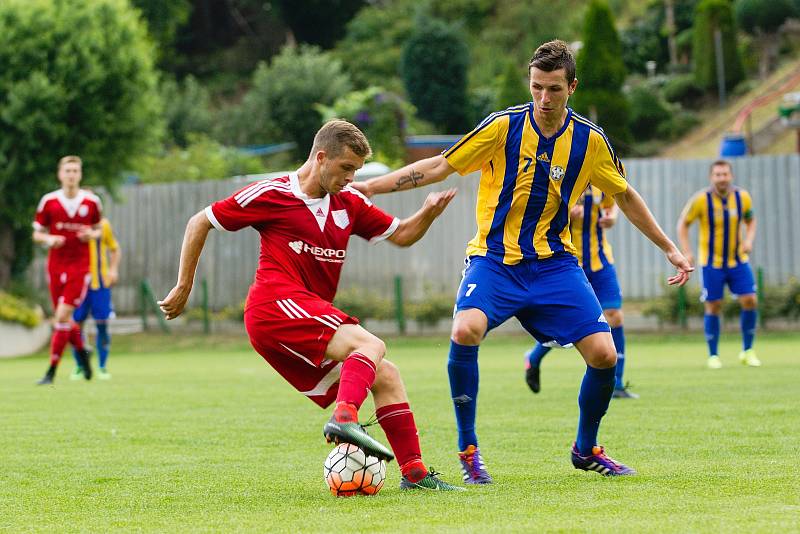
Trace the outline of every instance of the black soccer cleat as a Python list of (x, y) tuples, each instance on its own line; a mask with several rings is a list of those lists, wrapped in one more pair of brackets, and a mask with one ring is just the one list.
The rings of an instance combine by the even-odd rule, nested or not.
[(53, 364), (51, 364), (46, 373), (41, 379), (36, 382), (37, 385), (52, 385), (56, 370), (56, 366)]
[(381, 443), (369, 436), (364, 428), (356, 422), (338, 422), (333, 417), (323, 426), (323, 434), (329, 444), (333, 442), (337, 444), (344, 443), (349, 443), (357, 446), (364, 450), (368, 455), (374, 456), (386, 461), (390, 461), (395, 458), (391, 451)]
[(92, 371), (90, 362), (90, 358), (91, 352), (86, 349), (81, 350), (76, 350), (76, 353), (79, 365), (85, 379), (90, 381), (92, 377)]
[(538, 393), (540, 390), (540, 367), (531, 367), (526, 368), (525, 380), (529, 387), (533, 393)]

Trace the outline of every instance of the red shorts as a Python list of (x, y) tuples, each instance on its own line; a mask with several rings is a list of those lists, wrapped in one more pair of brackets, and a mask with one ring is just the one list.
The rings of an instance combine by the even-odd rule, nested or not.
[(83, 301), (86, 295), (91, 279), (91, 274), (83, 270), (67, 269), (57, 269), (53, 270), (48, 270), (48, 281), (54, 311), (61, 302), (73, 307), (78, 307)]
[(341, 324), (358, 324), (358, 320), (335, 308), (332, 304), (309, 293), (297, 293), (280, 300), (248, 303), (244, 316), (245, 325), (253, 347), (269, 364), (295, 388), (321, 407), (326, 408), (336, 399), (341, 363), (324, 358), (329, 341)]

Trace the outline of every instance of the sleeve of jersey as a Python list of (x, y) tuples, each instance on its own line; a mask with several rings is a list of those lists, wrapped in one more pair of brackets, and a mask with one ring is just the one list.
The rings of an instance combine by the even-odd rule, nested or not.
[(701, 202), (704, 198), (704, 196), (700, 194), (696, 194), (689, 200), (683, 210), (683, 219), (686, 224), (690, 224), (695, 221), (698, 217), (700, 212), (701, 206)]
[(106, 246), (110, 250), (118, 250), (119, 246), (118, 242), (115, 237), (111, 225), (106, 219), (103, 224), (103, 240)]
[(353, 233), (374, 244), (384, 240), (391, 236), (395, 231), (399, 224), (399, 219), (388, 214), (368, 201), (356, 199), (355, 220), (353, 223)]
[(742, 216), (745, 221), (751, 221), (754, 217), (754, 213), (752, 203), (752, 198), (747, 191), (742, 191)]
[(498, 143), (502, 123), (507, 121), (507, 117), (498, 117), (490, 115), (471, 132), (463, 137), (443, 154), (450, 165), (462, 176), (478, 170), (491, 160)]
[(617, 157), (607, 138), (602, 134), (592, 131), (591, 134), (596, 144), (593, 171), (591, 179), (591, 183), (596, 186), (608, 196), (612, 196), (627, 191), (627, 183), (624, 167), (622, 163)]
[(223, 231), (235, 231), (265, 221), (270, 210), (268, 192), (262, 192), (256, 196), (248, 196), (247, 192), (252, 186), (248, 186), (223, 200), (218, 201), (205, 208), (206, 217), (216, 229)]
[(35, 214), (33, 225), (33, 228), (38, 231), (43, 231), (47, 229), (49, 225), (49, 218), (47, 212), (41, 203)]

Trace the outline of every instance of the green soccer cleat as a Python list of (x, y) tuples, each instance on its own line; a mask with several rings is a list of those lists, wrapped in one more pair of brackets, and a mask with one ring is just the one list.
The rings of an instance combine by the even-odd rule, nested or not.
[(382, 444), (367, 434), (366, 430), (362, 426), (356, 422), (338, 422), (332, 417), (323, 427), (323, 434), (329, 444), (333, 442), (337, 444), (344, 443), (349, 443), (357, 446), (364, 450), (368, 455), (375, 456), (388, 462), (394, 459), (394, 456), (390, 450)]
[(402, 490), (406, 490), (417, 489), (437, 491), (466, 491), (466, 488), (454, 486), (438, 478), (439, 473), (436, 472), (431, 468), (426, 476), (422, 479), (415, 483), (410, 481), (405, 477), (401, 477), (400, 488)]
[(113, 377), (112, 376), (105, 368), (99, 368), (97, 372), (97, 378), (101, 380), (109, 380)]
[(709, 356), (707, 360), (707, 367), (710, 369), (719, 369), (723, 367), (721, 359), (716, 355), (712, 355), (714, 356)]
[(78, 381), (83, 379), (84, 378), (82, 369), (78, 366), (77, 365), (71, 374), (70, 373), (69, 379), (72, 381)]
[(749, 349), (740, 353), (739, 358), (740, 362), (744, 365), (754, 367), (760, 367), (762, 364), (756, 355), (754, 349)]

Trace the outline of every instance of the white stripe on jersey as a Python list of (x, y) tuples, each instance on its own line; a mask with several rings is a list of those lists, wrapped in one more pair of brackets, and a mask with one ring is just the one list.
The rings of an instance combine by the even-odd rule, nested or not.
[(331, 315), (327, 314), (322, 316), (323, 317), (340, 326), (343, 320), (334, 315)]
[(373, 205), (369, 198), (356, 189), (351, 186), (347, 185), (342, 190), (348, 192), (361, 199), (368, 207)]
[(337, 330), (339, 325), (330, 322), (320, 317), (317, 316), (311, 317), (311, 318), (329, 327), (334, 330)]
[(268, 183), (270, 184), (265, 184), (251, 191), (246, 195), (237, 200), (241, 207), (246, 207), (251, 202), (267, 191), (275, 190), (290, 194), (290, 189), (286, 186), (280, 184)]
[(291, 299), (288, 299), (284, 301), (290, 309), (297, 312), (298, 311), (306, 318), (311, 318), (311, 316)]
[(310, 365), (314, 367), (316, 367), (312, 361), (303, 355), (293, 350), (284, 344), (279, 342), (279, 346), (280, 345), (285, 349), (294, 355), (300, 358), (306, 362)]
[(276, 303), (287, 316), (292, 319), (299, 318), (301, 317), (298, 315), (296, 315), (289, 311), (284, 303), (285, 302), (278, 300), (280, 301), (276, 301)]
[(265, 179), (254, 183), (250, 185), (235, 195), (235, 200), (239, 201), (241, 197), (245, 196), (253, 190), (265, 184), (269, 183), (273, 179)]

